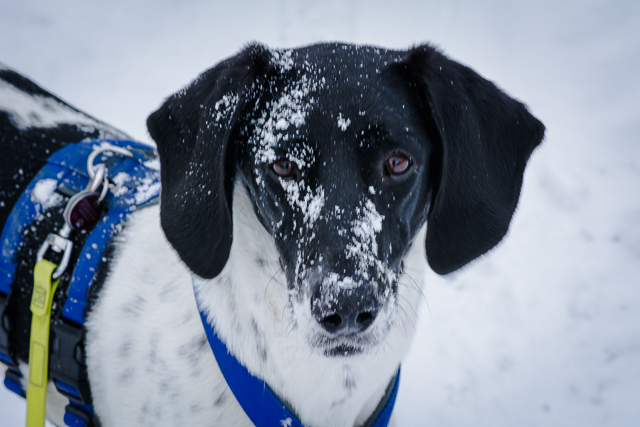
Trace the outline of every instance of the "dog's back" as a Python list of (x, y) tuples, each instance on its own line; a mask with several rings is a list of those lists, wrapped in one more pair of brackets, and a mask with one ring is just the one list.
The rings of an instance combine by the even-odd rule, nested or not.
[(34, 176), (44, 165), (51, 155), (68, 144), (78, 142), (88, 138), (127, 138), (126, 134), (91, 117), (69, 105), (22, 75), (0, 64), (0, 147), (2, 154), (0, 158), (0, 224), (4, 225), (13, 207)]

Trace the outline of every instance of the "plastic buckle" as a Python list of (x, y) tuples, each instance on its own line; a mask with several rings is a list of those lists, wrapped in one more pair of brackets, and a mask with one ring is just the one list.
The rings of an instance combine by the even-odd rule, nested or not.
[(6, 369), (5, 375), (4, 384), (6, 388), (23, 398), (26, 398), (26, 392), (22, 385), (23, 376), (19, 370), (12, 368)]
[(66, 397), (75, 402), (86, 405), (90, 405), (92, 400), (86, 365), (84, 349), (84, 337), (85, 333), (83, 327), (60, 317), (52, 323), (52, 347), (49, 367), (51, 376), (58, 391)]
[(92, 420), (91, 411), (91, 407), (83, 405), (79, 405), (72, 403), (68, 403), (65, 408), (64, 421), (67, 426), (80, 427), (90, 427), (94, 426)]

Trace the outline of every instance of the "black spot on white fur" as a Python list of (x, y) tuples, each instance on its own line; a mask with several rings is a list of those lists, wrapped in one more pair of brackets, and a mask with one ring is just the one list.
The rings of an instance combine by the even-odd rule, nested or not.
[(133, 319), (139, 318), (144, 311), (145, 305), (147, 302), (145, 298), (141, 295), (137, 295), (134, 299), (123, 304), (121, 308), (123, 315), (127, 316)]
[(118, 356), (122, 359), (126, 359), (130, 356), (133, 349), (133, 341), (129, 339), (128, 339), (123, 342), (120, 345), (118, 349)]
[(227, 399), (227, 393), (228, 392), (224, 391), (220, 393), (220, 394), (215, 400), (213, 403), (214, 406), (220, 406), (224, 405)]
[(264, 332), (261, 331), (256, 320), (252, 317), (250, 321), (254, 336), (254, 340), (256, 343), (256, 351), (260, 359), (264, 364), (267, 360), (267, 348), (266, 343), (264, 339)]

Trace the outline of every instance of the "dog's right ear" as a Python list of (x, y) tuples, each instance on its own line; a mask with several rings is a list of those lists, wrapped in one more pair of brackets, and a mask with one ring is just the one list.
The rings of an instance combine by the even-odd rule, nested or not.
[(221, 272), (227, 262), (232, 242), (232, 217), (231, 208), (235, 167), (233, 140), (238, 122), (248, 101), (256, 98), (250, 91), (253, 82), (260, 76), (266, 75), (270, 66), (270, 52), (261, 45), (251, 45), (237, 55), (222, 62), (201, 75), (187, 87), (172, 96), (156, 111), (149, 116), (147, 124), (150, 135), (156, 142), (160, 159), (162, 188), (161, 201), (161, 224), (168, 240), (191, 271), (203, 278), (214, 278)]

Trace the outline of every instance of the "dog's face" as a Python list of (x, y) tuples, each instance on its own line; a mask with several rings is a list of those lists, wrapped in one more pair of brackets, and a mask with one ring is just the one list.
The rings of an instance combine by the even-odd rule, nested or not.
[(524, 167), (531, 152), (542, 139), (544, 128), (525, 108), (470, 70), (454, 62), (427, 46), (404, 52), (335, 44), (326, 44), (286, 51), (269, 51), (255, 45), (208, 71), (191, 85), (168, 100), (148, 121), (150, 133), (158, 144), (162, 167), (162, 224), (167, 237), (189, 268), (200, 277), (214, 278), (225, 265), (233, 239), (231, 204), (233, 188), (238, 181), (245, 187), (259, 221), (274, 239), (289, 292), (292, 321), (305, 330), (309, 346), (328, 356), (354, 355), (375, 347), (386, 335), (396, 316), (398, 282), (403, 272), (403, 258), (421, 227), (428, 221), (426, 248), (429, 263), (439, 274), (453, 271), (490, 249), (504, 236), (518, 199)]
[(410, 99), (400, 85), (371, 70), (354, 67), (343, 69), (332, 67), (342, 57), (355, 56), (353, 63), (365, 62), (365, 57), (350, 46), (349, 51), (315, 60), (321, 64), (303, 64), (301, 72), (276, 74), (268, 79), (261, 97), (245, 119), (246, 127), (241, 128), (238, 160), (241, 174), (258, 218), (274, 239), (286, 276), (296, 324), (305, 324), (311, 345), (329, 354), (351, 354), (376, 344), (385, 334), (395, 314), (394, 300), (402, 259), (418, 229), (425, 222), (428, 203), (430, 142)]

